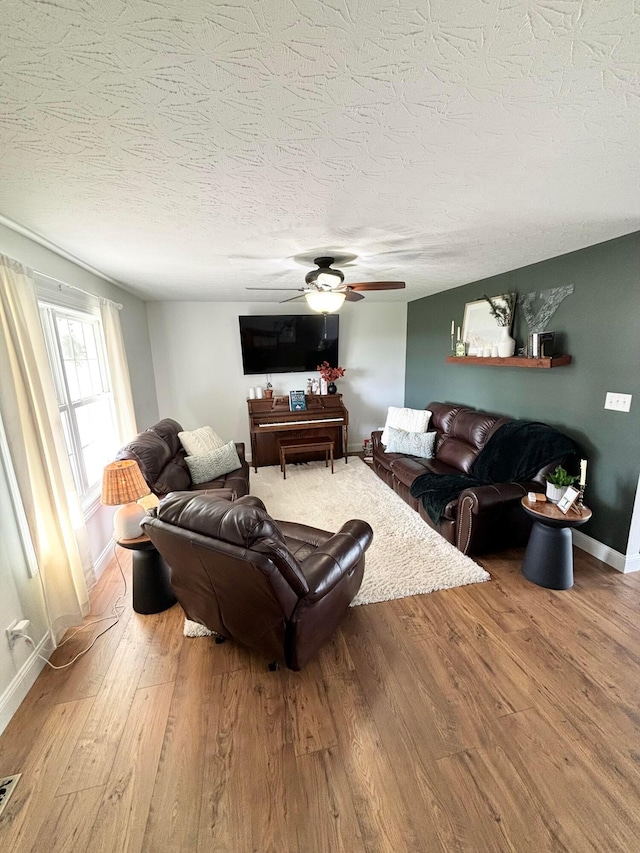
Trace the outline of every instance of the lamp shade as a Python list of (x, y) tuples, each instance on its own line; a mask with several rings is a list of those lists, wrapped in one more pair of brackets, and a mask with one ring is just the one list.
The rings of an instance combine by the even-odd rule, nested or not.
[(145, 515), (145, 509), (135, 502), (150, 493), (150, 489), (143, 477), (137, 462), (133, 460), (121, 460), (109, 464), (104, 468), (101, 500), (102, 504), (119, 506), (113, 517), (114, 529), (114, 536), (117, 541), (135, 539), (141, 536), (143, 532), (140, 526), (141, 521)]
[(101, 499), (103, 505), (121, 505), (136, 501), (140, 498), (150, 493), (150, 489), (143, 477), (137, 462), (133, 460), (120, 460), (109, 464), (104, 468)]
[(342, 305), (345, 299), (346, 294), (342, 292), (328, 291), (313, 291), (305, 293), (305, 298), (310, 308), (315, 311), (322, 313), (331, 313), (337, 311)]

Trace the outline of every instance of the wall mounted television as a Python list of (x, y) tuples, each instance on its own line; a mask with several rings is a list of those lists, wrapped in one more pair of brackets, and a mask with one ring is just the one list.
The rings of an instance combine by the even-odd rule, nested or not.
[(339, 315), (317, 315), (286, 315), (240, 316), (239, 321), (244, 375), (316, 371), (317, 365), (326, 360), (333, 366), (338, 366), (338, 341)]

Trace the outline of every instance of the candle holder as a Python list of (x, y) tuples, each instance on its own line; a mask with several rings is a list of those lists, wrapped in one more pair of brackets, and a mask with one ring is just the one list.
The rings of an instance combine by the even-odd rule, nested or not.
[(581, 511), (584, 506), (583, 500), (584, 496), (585, 484), (578, 484), (579, 493), (577, 499), (576, 497), (575, 506)]

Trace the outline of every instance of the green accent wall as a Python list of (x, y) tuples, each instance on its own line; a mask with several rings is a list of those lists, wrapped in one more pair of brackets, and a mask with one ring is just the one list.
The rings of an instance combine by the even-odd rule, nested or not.
[[(408, 320), (405, 405), (421, 409), (432, 400), (445, 401), (523, 419), (544, 421), (569, 435), (580, 443), (588, 462), (585, 503), (593, 509), (592, 520), (579, 529), (625, 555), (640, 466), (640, 232), (636, 233), (409, 303)], [(449, 355), (451, 321), (462, 326), (465, 303), (490, 295), (539, 292), (573, 283), (574, 292), (561, 303), (545, 330), (556, 332), (555, 353), (572, 355), (572, 365), (549, 369), (525, 369), (479, 365), (445, 364), (445, 357)], [(603, 410), (607, 391), (633, 394), (630, 413)], [(519, 348), (525, 344), (528, 329), (517, 306), (513, 334)], [(534, 314), (540, 303), (534, 303)]]

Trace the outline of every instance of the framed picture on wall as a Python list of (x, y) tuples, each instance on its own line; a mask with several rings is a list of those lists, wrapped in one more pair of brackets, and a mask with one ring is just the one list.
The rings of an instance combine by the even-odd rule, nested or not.
[[(491, 312), (491, 306), (485, 298), (466, 303), (464, 314), (462, 330), (462, 340), (467, 344), (467, 355), (477, 355), (478, 351), (482, 352), (485, 347), (492, 347), (501, 339), (502, 329)], [(505, 296), (494, 296), (491, 301), (499, 305), (504, 305), (508, 310), (508, 304)]]

